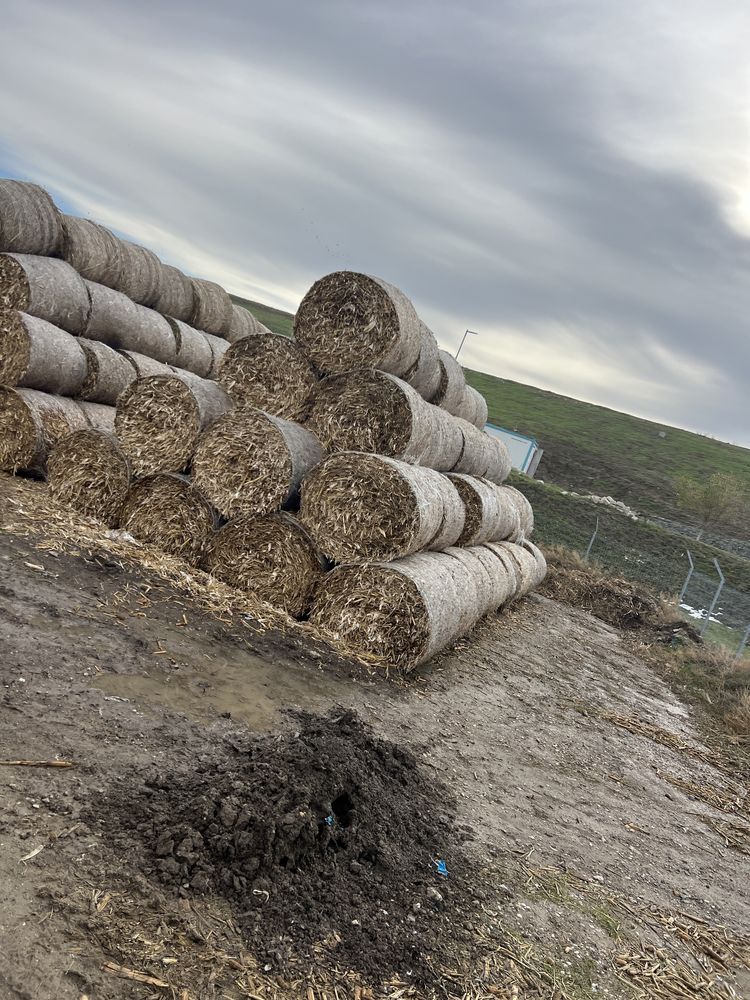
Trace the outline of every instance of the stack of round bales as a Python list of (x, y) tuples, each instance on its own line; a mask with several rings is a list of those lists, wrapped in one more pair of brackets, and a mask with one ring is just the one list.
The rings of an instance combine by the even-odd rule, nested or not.
[(0, 179), (0, 251), (42, 255), (54, 255), (60, 252), (63, 240), (63, 227), (61, 214), (46, 191), (37, 185), (11, 179)]
[(317, 380), (315, 370), (293, 341), (278, 334), (266, 333), (246, 337), (232, 344), (222, 356), (216, 379), (238, 405), (252, 407), (289, 420), (303, 420), (308, 414), (312, 392)]
[(83, 428), (66, 435), (50, 451), (47, 467), (47, 482), (52, 495), (60, 502), (85, 515), (96, 518), (111, 527), (119, 527), (122, 510), (131, 482), (130, 465), (114, 434), (91, 428)]

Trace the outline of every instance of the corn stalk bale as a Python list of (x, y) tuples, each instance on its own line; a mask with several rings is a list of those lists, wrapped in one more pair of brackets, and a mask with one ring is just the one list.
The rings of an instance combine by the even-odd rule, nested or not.
[(402, 377), (426, 400), (431, 400), (438, 390), (441, 378), (441, 371), (438, 345), (433, 333), (425, 324), (420, 321), (421, 337), (421, 346), (419, 356), (413, 368)]
[(417, 364), (422, 346), (422, 325), (409, 299), (398, 289), (381, 279), (350, 271), (338, 271), (319, 279), (304, 296), (294, 320), (294, 337), (316, 369), (323, 374), (340, 373), (361, 366), (371, 366), (398, 376), (406, 375)]
[(315, 435), (300, 425), (258, 410), (243, 408), (226, 413), (202, 434), (195, 450), (192, 466), (194, 481), (224, 517), (229, 518), (249, 514), (263, 515), (297, 503), (300, 482), (323, 457), (323, 451)]
[(76, 396), (80, 391), (87, 377), (86, 355), (75, 337), (42, 319), (14, 310), (2, 310), (0, 314), (0, 383), (9, 386), (22, 386), (64, 396)]
[(543, 568), (533, 553), (525, 546), (506, 541), (495, 543), (487, 543), (486, 547), (497, 552), (502, 552), (509, 557), (515, 564), (518, 582), (515, 593), (511, 600), (517, 600), (525, 596), (541, 582), (546, 572), (546, 562)]
[(490, 559), (481, 546), (467, 549), (450, 548), (442, 552), (422, 552), (388, 563), (376, 562), (339, 566), (326, 575), (316, 592), (310, 616), (311, 622), (359, 652), (408, 669), (424, 662), (465, 633), (494, 606), (502, 589), (510, 586), (506, 571), (499, 561)]
[(509, 474), (512, 466), (510, 455), (507, 448), (501, 439), (491, 436), (459, 417), (452, 418), (460, 426), (463, 436), (463, 447), (459, 460), (455, 465), (453, 471), (486, 478), (498, 484), (503, 482)]
[(2, 254), (0, 258), (0, 307), (17, 309), (47, 321), (73, 334), (82, 334), (87, 326), (91, 305), (88, 291), (82, 278), (69, 264), (59, 259), (21, 254)]
[(0, 180), (0, 251), (28, 254), (51, 255), (59, 253), (62, 243), (63, 235), (61, 215), (51, 198), (43, 188), (31, 183), (4, 178)]
[(217, 521), (215, 512), (207, 500), (187, 477), (168, 473), (159, 473), (137, 480), (130, 488), (124, 501), (121, 516), (121, 527), (143, 542), (155, 545), (168, 554), (180, 557), (193, 564), (199, 563), (214, 531)]
[(429, 401), (454, 415), (458, 415), (462, 404), (465, 385), (465, 379), (463, 369), (453, 356), (444, 350), (439, 350), (440, 377), (436, 393)]
[(98, 341), (79, 338), (77, 341), (86, 356), (87, 374), (78, 394), (81, 399), (114, 406), (119, 396), (129, 384), (137, 378), (138, 374), (131, 360), (121, 353)]
[(420, 408), (425, 411), (430, 423), (429, 431), (424, 438), (422, 450), (416, 455), (415, 462), (446, 472), (451, 471), (459, 461), (464, 449), (464, 437), (458, 422), (450, 414), (438, 407), (426, 403)]
[(535, 580), (535, 587), (539, 586), (547, 575), (547, 564), (545, 556), (539, 548), (532, 542), (526, 540), (522, 543), (522, 547), (534, 557), (536, 563), (537, 569)]
[(111, 527), (119, 526), (122, 508), (130, 485), (131, 474), (129, 464), (114, 434), (90, 429), (76, 430), (60, 440), (51, 450), (48, 458), (47, 483), (53, 497), (60, 502), (81, 513), (99, 520)]
[(204, 561), (204, 568), (219, 580), (284, 610), (293, 617), (300, 618), (308, 611), (312, 596), (324, 574), (325, 564), (311, 537), (302, 525), (290, 514), (283, 512), (262, 516), (242, 516), (229, 521), (213, 536)]
[(47, 394), (37, 390), (24, 388), (17, 389), (0, 386), (0, 470), (14, 472), (20, 471), (41, 473), (45, 471), (49, 451), (55, 444), (69, 433), (88, 426), (88, 421), (80, 406), (71, 399)]
[(115, 427), (115, 422), (116, 408), (110, 405), (82, 400), (78, 400), (77, 404), (83, 413), (88, 426), (93, 429), (109, 433), (114, 433)]
[(483, 395), (472, 386), (466, 384), (464, 392), (464, 402), (461, 409), (466, 409), (470, 416), (465, 416), (463, 411), (458, 414), (472, 423), (480, 430), (484, 428), (488, 420), (488, 408), (487, 403)]
[(197, 329), (221, 336), (225, 336), (230, 331), (233, 314), (233, 304), (227, 292), (217, 283), (203, 279), (191, 279), (194, 293), (194, 309), (189, 323)]
[(171, 375), (175, 371), (172, 367), (140, 353), (126, 350), (122, 350), (117, 352), (123, 356), (131, 366), (138, 378), (155, 375)]
[(503, 488), (505, 489), (518, 510), (520, 531), (517, 537), (511, 537), (511, 541), (520, 542), (529, 538), (533, 532), (534, 528), (534, 518), (533, 509), (531, 504), (526, 496), (513, 486), (505, 485)]
[(218, 380), (238, 405), (248, 405), (289, 420), (303, 420), (308, 414), (312, 391), (317, 382), (315, 371), (295, 343), (286, 337), (268, 332), (244, 338), (231, 345), (222, 358), (218, 376)]
[(167, 319), (155, 311), (135, 303), (123, 293), (93, 282), (86, 281), (91, 300), (91, 310), (85, 334), (89, 339), (98, 340), (114, 348), (136, 352), (153, 358), (165, 364), (176, 364), (177, 342), (175, 334)]
[(122, 243), (108, 228), (90, 220), (64, 215), (63, 220), (64, 237), (62, 251), (62, 256), (83, 278), (115, 288), (119, 287), (122, 277), (123, 258)]
[(463, 474), (450, 474), (449, 478), (461, 497), (465, 514), (463, 530), (456, 544), (464, 546), (475, 546), (490, 541), (498, 541), (516, 537), (520, 527), (520, 520), (517, 506), (505, 487), (501, 487), (487, 480)]
[(205, 336), (211, 350), (212, 356), (212, 363), (209, 377), (213, 379), (218, 379), (221, 362), (230, 345), (227, 341), (214, 335), (206, 333)]
[(176, 367), (186, 370), (201, 377), (208, 378), (211, 373), (214, 357), (210, 343), (207, 339), (210, 335), (197, 330), (185, 323), (168, 316), (167, 321), (171, 327), (175, 338), (177, 349), (174, 363)]
[(232, 313), (228, 330), (224, 335), (226, 339), (231, 345), (241, 339), (263, 333), (272, 332), (254, 316), (255, 315), (246, 308), (233, 303)]
[(118, 240), (120, 257), (120, 271), (117, 289), (133, 301), (143, 306), (151, 307), (158, 300), (161, 288), (162, 264), (158, 257), (146, 247), (124, 240)]
[(164, 315), (188, 323), (192, 317), (195, 307), (195, 295), (192, 281), (179, 269), (171, 265), (160, 263), (160, 277), (158, 293), (152, 307)]
[(121, 444), (137, 475), (146, 475), (158, 472), (182, 472), (188, 468), (201, 432), (231, 408), (231, 400), (217, 384), (186, 372), (174, 372), (169, 375), (157, 375), (140, 378), (126, 389), (118, 399), (115, 422), (116, 431)]

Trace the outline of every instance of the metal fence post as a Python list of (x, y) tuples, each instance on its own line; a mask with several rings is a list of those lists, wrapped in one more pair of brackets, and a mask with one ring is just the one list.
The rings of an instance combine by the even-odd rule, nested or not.
[(746, 647), (750, 638), (750, 623), (747, 627), (741, 640), (735, 657), (736, 660), (740, 660), (743, 656)]
[(720, 580), (704, 622), (700, 630), (700, 635), (703, 636), (707, 629), (712, 615), (716, 607), (720, 595), (725, 582), (725, 578), (722, 571), (719, 563), (717, 559), (714, 559), (713, 562), (719, 574)]
[(593, 545), (598, 533), (599, 525), (599, 519), (597, 516), (596, 521), (596, 526), (594, 531), (588, 544), (584, 557), (583, 557), (585, 562), (588, 562), (589, 558)]
[(689, 569), (678, 598), (678, 605), (681, 605), (685, 596), (687, 589), (695, 568), (694, 562), (690, 550), (686, 550), (687, 555), (689, 562)]

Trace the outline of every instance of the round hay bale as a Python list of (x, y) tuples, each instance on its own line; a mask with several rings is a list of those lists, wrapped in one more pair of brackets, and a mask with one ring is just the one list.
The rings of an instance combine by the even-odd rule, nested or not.
[(503, 583), (504, 589), (498, 595), (500, 599), (495, 609), (503, 607), (515, 600), (522, 581), (521, 570), (518, 561), (505, 549), (501, 543), (489, 542), (474, 548), (486, 550), (490, 554), (497, 564), (496, 577), (499, 586)]
[(495, 483), (502, 483), (511, 472), (512, 462), (507, 448), (501, 439), (488, 435), (460, 417), (452, 418), (460, 427), (463, 437), (463, 448), (459, 459), (452, 471), (463, 473), (477, 477), (483, 477)]
[(481, 430), (485, 427), (488, 419), (488, 408), (485, 398), (473, 387), (467, 384), (464, 390), (463, 399), (457, 415), (465, 419), (476, 427)]
[(229, 328), (224, 336), (231, 345), (241, 339), (263, 333), (271, 333), (269, 329), (257, 320), (248, 309), (233, 303)]
[(467, 546), (479, 545), (485, 542), (503, 540), (516, 536), (519, 530), (520, 522), (517, 506), (504, 489), (489, 481), (464, 474), (450, 474), (449, 478), (460, 495), (465, 510), (464, 528), (457, 542), (458, 545)]
[(534, 519), (533, 508), (527, 497), (514, 487), (506, 484), (503, 488), (508, 494), (511, 500), (516, 506), (519, 516), (519, 523), (520, 531), (516, 537), (511, 537), (511, 541), (520, 542), (530, 537), (534, 529)]
[(90, 220), (64, 215), (63, 220), (64, 237), (61, 256), (84, 278), (111, 287), (118, 287), (122, 277), (122, 243), (109, 229)]
[(171, 326), (177, 346), (176, 355), (174, 363), (176, 367), (188, 371), (205, 378), (209, 377), (211, 373), (214, 355), (210, 344), (207, 338), (211, 336), (195, 329), (187, 324), (168, 316), (167, 321)]
[(541, 584), (547, 573), (547, 563), (544, 554), (536, 545), (526, 539), (521, 546), (534, 557), (536, 564), (536, 573), (534, 585), (535, 588)]
[(82, 334), (87, 326), (91, 305), (88, 291), (81, 276), (66, 262), (58, 259), (20, 254), (2, 254), (0, 258), (0, 306), (19, 310), (47, 321), (75, 335)]
[(214, 335), (205, 333), (205, 336), (211, 350), (212, 356), (212, 363), (209, 377), (212, 379), (218, 379), (221, 362), (230, 345), (227, 341)]
[(422, 346), (422, 325), (409, 299), (398, 289), (381, 279), (351, 271), (338, 271), (316, 281), (303, 298), (294, 320), (294, 338), (317, 370), (323, 374), (342, 373), (361, 366), (373, 367), (402, 377), (417, 364)]
[(214, 531), (217, 521), (214, 510), (186, 476), (160, 473), (137, 480), (130, 488), (122, 506), (120, 526), (139, 540), (156, 546), (168, 554), (182, 558), (195, 565), (199, 563)]
[(225, 518), (248, 514), (262, 515), (296, 503), (300, 482), (323, 457), (322, 448), (313, 434), (302, 426), (261, 411), (247, 408), (233, 410), (220, 418), (200, 437), (193, 458), (192, 469), (195, 482)]
[(431, 400), (439, 388), (442, 374), (440, 364), (438, 345), (433, 333), (425, 324), (420, 321), (421, 337), (421, 345), (419, 357), (414, 367), (403, 378), (426, 400)]
[(230, 331), (233, 315), (233, 304), (227, 292), (217, 283), (203, 279), (191, 279), (194, 295), (194, 307), (192, 315), (189, 321), (192, 326), (200, 330), (221, 336), (225, 336)]
[(368, 560), (388, 561), (426, 549), (439, 549), (454, 545), (461, 534), (463, 523), (462, 504), (454, 486), (446, 477), (432, 469), (415, 466), (384, 456), (357, 452), (345, 452), (330, 456), (318, 465), (305, 479), (301, 490), (300, 519), (308, 528), (323, 553), (334, 561), (347, 563)]
[(185, 322), (189, 322), (195, 309), (195, 295), (192, 281), (180, 270), (173, 266), (160, 263), (160, 277), (158, 293), (153, 304), (153, 308), (163, 315)]
[(339, 566), (326, 575), (315, 594), (310, 621), (360, 653), (409, 669), (423, 662), (467, 632), (493, 606), (498, 588), (491, 585), (489, 561), (485, 555), (478, 555), (478, 547), (469, 549), (450, 548), (443, 552), (421, 552), (390, 563), (371, 563)]
[(146, 247), (124, 240), (119, 240), (120, 270), (117, 289), (137, 304), (150, 307), (158, 300), (161, 288), (162, 264), (158, 257)]
[(110, 433), (114, 433), (116, 410), (114, 406), (93, 402), (78, 400), (77, 403), (84, 415), (87, 425), (96, 430)]
[(21, 388), (17, 389), (0, 386), (0, 470), (14, 472), (20, 471), (41, 473), (45, 471), (48, 453), (53, 446), (70, 432), (88, 427), (88, 421), (80, 406), (71, 399), (51, 395), (32, 389)]
[(176, 336), (168, 320), (155, 311), (136, 304), (123, 293), (99, 284), (86, 281), (91, 301), (91, 308), (85, 334), (90, 339), (98, 340), (114, 348), (136, 352), (152, 358), (165, 364), (175, 364), (178, 350)]
[(540, 567), (534, 554), (522, 545), (507, 541), (495, 543), (487, 543), (488, 548), (504, 552), (514, 562), (517, 575), (517, 584), (515, 593), (511, 599), (515, 601), (523, 597), (536, 587), (543, 577), (540, 573)]
[(238, 405), (248, 405), (289, 420), (303, 420), (308, 414), (312, 391), (317, 382), (316, 372), (293, 341), (280, 335), (269, 333), (244, 338), (231, 345), (222, 358), (217, 380)]
[(430, 421), (430, 429), (424, 440), (422, 451), (416, 456), (415, 461), (421, 465), (425, 465), (443, 472), (451, 471), (460, 460), (464, 447), (464, 437), (458, 422), (447, 412), (431, 404), (425, 404), (425, 408)]
[(140, 353), (126, 350), (122, 350), (117, 352), (123, 356), (131, 366), (138, 378), (155, 375), (170, 375), (174, 373), (174, 368)]
[(292, 515), (283, 512), (262, 516), (243, 516), (228, 522), (213, 536), (204, 561), (204, 569), (218, 579), (298, 618), (302, 617), (309, 608), (312, 596), (324, 574), (325, 564), (309, 534)]
[(0, 251), (44, 255), (57, 255), (62, 247), (63, 232), (61, 215), (51, 198), (43, 188), (31, 183), (9, 179), (0, 179)]
[(231, 400), (217, 384), (186, 372), (174, 372), (169, 375), (159, 375), (140, 378), (126, 389), (118, 399), (115, 422), (118, 438), (137, 475), (145, 475), (158, 472), (181, 472), (188, 468), (200, 434), (231, 407)]
[(61, 503), (85, 515), (96, 518), (111, 527), (118, 527), (122, 509), (130, 484), (130, 466), (114, 435), (89, 428), (75, 431), (65, 437), (52, 448), (48, 457), (47, 480), (52, 496)]
[(138, 376), (133, 364), (130, 359), (121, 353), (98, 341), (79, 338), (77, 342), (82, 349), (86, 357), (87, 374), (78, 394), (81, 399), (114, 406), (119, 396)]
[(436, 393), (429, 401), (435, 405), (439, 406), (454, 415), (458, 415), (463, 401), (464, 388), (466, 384), (463, 369), (453, 356), (444, 350), (439, 350), (439, 357), (440, 377)]
[(0, 383), (9, 386), (22, 386), (64, 396), (76, 396), (80, 391), (87, 377), (86, 355), (76, 338), (46, 321), (15, 310), (2, 310), (0, 314)]

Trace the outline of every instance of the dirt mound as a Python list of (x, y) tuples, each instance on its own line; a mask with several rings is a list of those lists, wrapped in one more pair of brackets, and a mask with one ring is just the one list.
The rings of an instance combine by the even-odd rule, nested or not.
[(290, 733), (233, 736), (232, 747), (219, 747), (213, 757), (195, 761), (189, 773), (149, 773), (138, 787), (120, 785), (96, 813), (118, 841), (129, 836), (128, 861), (132, 866), (136, 840), (139, 869), (185, 896), (216, 893), (229, 901), (249, 946), (271, 970), (287, 968), (291, 964), (331, 961), (341, 968), (355, 969), (375, 982), (397, 973), (411, 982), (434, 980), (437, 967), (456, 958), (468, 933), (463, 924), (470, 918), (469, 867), (459, 847), (460, 837), (447, 814), (452, 808), (450, 794), (425, 776), (409, 752), (375, 737), (352, 711), (341, 711), (322, 716), (295, 714), (296, 729)]

